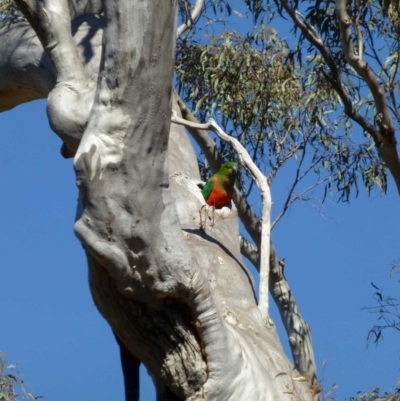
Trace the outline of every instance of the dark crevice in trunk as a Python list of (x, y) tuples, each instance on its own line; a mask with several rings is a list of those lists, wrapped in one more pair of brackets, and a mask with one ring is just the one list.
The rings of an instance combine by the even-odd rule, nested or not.
[(140, 393), (140, 388), (139, 373), (140, 365), (141, 361), (132, 355), (129, 351), (119, 339), (117, 335), (114, 333), (115, 337), (120, 349), (120, 354), (121, 364), (123, 375), (124, 380), (125, 396), (125, 401), (139, 401)]

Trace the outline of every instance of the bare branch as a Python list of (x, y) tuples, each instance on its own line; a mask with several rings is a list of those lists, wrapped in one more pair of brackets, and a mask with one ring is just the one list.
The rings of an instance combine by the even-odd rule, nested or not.
[[(291, 294), (289, 286), (284, 277), (282, 272), (277, 270), (278, 262), (274, 246), (271, 241), (270, 246), (270, 262), (269, 266), (270, 272), (269, 288), (272, 296), (279, 309), (283, 323), (290, 338), (290, 332), (292, 334), (294, 322), (298, 323), (299, 327), (308, 327), (301, 315), (294, 299), (291, 295), (290, 301), (292, 306), (291, 310), (298, 312), (292, 321), (290, 318), (290, 312), (284, 310), (288, 299), (285, 296), (287, 290)], [(260, 266), (260, 261), (258, 249), (261, 239), (260, 231), (261, 229), (261, 222), (256, 216), (252, 208), (248, 205), (244, 196), (235, 187), (234, 200), (241, 220), (249, 234), (257, 246), (253, 245), (242, 236), (240, 236), (240, 244), (241, 252), (254, 266), (259, 272)], [(307, 378), (313, 386), (317, 385), (316, 371), (316, 367), (312, 349), (311, 334), (309, 330), (301, 330), (303, 337), (300, 345), (293, 343), (289, 341), (295, 365), (299, 372)], [(222, 163), (222, 159), (214, 142), (206, 132), (197, 128), (196, 129), (195, 125), (186, 127), (202, 150), (210, 164), (213, 171), (217, 171)], [(186, 106), (175, 91), (174, 94), (182, 113), (182, 117), (188, 121), (199, 124), (197, 120)], [(303, 356), (303, 352), (308, 353)]]
[(253, 177), (260, 191), (262, 202), (262, 223), (261, 234), (260, 257), (260, 273), (259, 296), (259, 308), (266, 324), (270, 322), (269, 317), (269, 300), (268, 296), (269, 280), (269, 266), (270, 244), (270, 235), (271, 227), (270, 223), (272, 202), (270, 189), (267, 179), (257, 167), (246, 150), (237, 139), (226, 134), (217, 124), (212, 118), (209, 123), (213, 131), (223, 140), (231, 145), (237, 153), (241, 161)]
[[(259, 246), (261, 239), (261, 222), (247, 202), (245, 197), (240, 192), (235, 185), (233, 196), (233, 199), (238, 211), (239, 216), (245, 228), (255, 243)], [(203, 152), (213, 172), (216, 173), (223, 163), (223, 159), (219, 153), (215, 143), (205, 131), (189, 126), (185, 126)], [(175, 90), (174, 95), (178, 103), (183, 117), (186, 121), (198, 124), (197, 120), (187, 107)]]
[[(259, 257), (259, 253), (257, 247), (251, 243), (245, 238), (241, 235), (239, 236), (240, 244), (240, 248), (242, 255), (243, 255), (252, 263), (255, 268), (259, 271), (259, 264), (260, 266)], [(272, 242), (271, 245), (272, 247)]]
[(270, 292), (278, 308), (283, 323), (288, 336), (291, 350), (296, 369), (309, 380), (315, 394), (319, 394), (320, 388), (317, 379), (315, 361), (312, 344), (311, 333), (310, 328), (301, 316), (298, 306), (284, 275), (284, 261), (278, 261), (274, 247), (271, 245), (270, 262), (270, 272), (271, 276), (270, 285)]
[(68, 0), (46, 0), (40, 1), (36, 0), (15, 0), (36, 33), (43, 46), (50, 58), (56, 70), (56, 85), (48, 96), (47, 111), (51, 128), (64, 142), (61, 152), (64, 157), (74, 157), (87, 122), (88, 116), (93, 103), (97, 79), (97, 75), (89, 80), (85, 73), (84, 64), (79, 56), (77, 48), (71, 33), (71, 21)]
[[(270, 265), (270, 281), (269, 290), (278, 308), (283, 323), (288, 336), (294, 362), (297, 370), (309, 380), (312, 387), (317, 394), (320, 390), (317, 379), (315, 361), (313, 351), (310, 328), (304, 320), (301, 314), (295, 299), (292, 294), (290, 287), (284, 275), (284, 262), (277, 259), (275, 248), (271, 242)], [(240, 235), (240, 244), (242, 254), (254, 265), (256, 269), (259, 269), (259, 254), (257, 248)]]
[(262, 225), (261, 234), (260, 257), (260, 274), (259, 297), (259, 308), (265, 322), (269, 322), (268, 312), (269, 302), (268, 298), (269, 278), (269, 264), (270, 242), (270, 219), (272, 202), (270, 190), (267, 179), (257, 167), (246, 150), (237, 139), (230, 136), (225, 133), (212, 118), (205, 124), (196, 124), (177, 117), (176, 112), (172, 117), (172, 122), (183, 125), (187, 125), (193, 128), (207, 130), (211, 130), (216, 133), (219, 138), (228, 143), (234, 148), (243, 164), (250, 173), (255, 181), (260, 191), (262, 200)]
[(378, 320), (380, 324), (375, 324), (373, 328), (369, 332), (367, 338), (367, 344), (371, 341), (377, 344), (381, 340), (383, 339), (383, 330), (390, 328), (400, 331), (400, 300), (384, 294), (382, 290), (372, 283), (371, 284), (375, 290), (374, 298), (377, 304), (378, 305), (370, 307), (364, 306), (363, 309), (368, 310), (372, 313), (379, 315)]
[[(0, 29), (0, 77), (0, 112), (8, 110), (20, 104), (34, 100), (46, 98), (56, 83), (56, 78), (53, 64), (43, 49), (33, 30), (24, 18), (20, 18), (16, 21), (12, 22), (12, 16), (10, 12), (2, 22)], [(11, 23), (13, 23), (13, 29), (8, 29)], [(18, 42), (19, 46), (14, 45)]]
[(199, 17), (204, 5), (204, 0), (196, 0), (196, 3), (194, 7), (191, 11), (188, 10), (186, 23), (183, 24), (178, 27), (177, 32), (177, 38), (178, 38), (187, 30), (194, 26), (196, 19)]
[(45, 0), (42, 2), (31, 0), (15, 0), (18, 6), (24, 14), (33, 28), (53, 62), (57, 72), (57, 83), (67, 82), (70, 84), (77, 82), (80, 84), (86, 83), (86, 76), (74, 42), (71, 33), (71, 21), (68, 4), (68, 0), (56, 0), (58, 1)]
[(274, 221), (271, 226), (271, 230), (273, 229), (276, 224), (283, 216), (286, 212), (290, 204), (291, 198), (295, 188), (301, 179), (300, 174), (301, 169), (306, 153), (306, 143), (305, 141), (302, 154), (297, 166), (295, 177), (292, 184), (283, 207), (280, 213)]
[[(43, 46), (32, 27), (15, 4), (0, 25), (0, 111), (4, 111), (26, 102), (37, 99), (46, 99), (59, 80), (58, 74), (48, 52), (44, 51)], [(79, 0), (78, 4), (73, 0), (69, 0), (68, 3), (72, 17), (81, 16), (72, 20), (71, 26), (74, 42), (78, 50), (79, 57), (89, 81), (96, 82), (99, 69), (104, 21), (102, 16), (94, 15), (99, 8), (99, 0)], [(73, 113), (76, 119), (91, 102), (88, 98), (82, 105), (74, 101), (67, 101), (63, 107), (64, 111), (73, 106), (78, 111)], [(81, 96), (86, 90), (77, 90), (75, 96)]]

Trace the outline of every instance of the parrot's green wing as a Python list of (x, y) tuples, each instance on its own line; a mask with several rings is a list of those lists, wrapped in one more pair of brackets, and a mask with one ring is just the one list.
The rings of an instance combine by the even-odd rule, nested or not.
[(208, 179), (202, 191), (203, 196), (205, 200), (207, 200), (212, 191), (214, 186), (213, 177), (209, 178), (211, 179)]

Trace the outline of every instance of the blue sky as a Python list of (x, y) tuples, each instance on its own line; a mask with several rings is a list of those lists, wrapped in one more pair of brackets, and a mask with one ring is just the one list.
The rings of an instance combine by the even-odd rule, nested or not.
[[(0, 232), (0, 249), (2, 264), (0, 303), (2, 307), (0, 349), (6, 353), (10, 363), (17, 363), (32, 392), (49, 400), (66, 401), (77, 397), (90, 401), (106, 401), (123, 398), (122, 383), (117, 347), (109, 328), (94, 306), (88, 289), (86, 261), (83, 250), (73, 233), (73, 226), (77, 194), (71, 160), (63, 160), (59, 154), (60, 140), (49, 129), (45, 112), (45, 101), (37, 101), (16, 108), (0, 115), (1, 135), (0, 177), (2, 184), (0, 216), (3, 228)], [(320, 374), (325, 360), (324, 383), (327, 389), (336, 382), (339, 386), (336, 395), (343, 399), (361, 390), (371, 390), (375, 385), (385, 390), (394, 388), (399, 377), (400, 355), (398, 333), (387, 331), (380, 346), (366, 347), (366, 337), (376, 318), (360, 308), (365, 305), (373, 305), (371, 281), (395, 296), (399, 285), (396, 278), (389, 278), (390, 264), (399, 259), (400, 218), (398, 212), (398, 197), (391, 181), (388, 196), (375, 195), (369, 198), (363, 194), (350, 204), (327, 204), (324, 218), (307, 204), (299, 204), (279, 224), (272, 234), (279, 256), (286, 259), (286, 275), (303, 314), (312, 329), (316, 358)], [(141, 401), (154, 399), (151, 381), (144, 375)], [(272, 317), (277, 325), (285, 348), (288, 352), (287, 341), (274, 309)], [(274, 189), (273, 197), (279, 199), (279, 188)]]

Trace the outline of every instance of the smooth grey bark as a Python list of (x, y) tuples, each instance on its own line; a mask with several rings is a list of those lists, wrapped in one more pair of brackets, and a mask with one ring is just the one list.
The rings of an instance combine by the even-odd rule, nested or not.
[[(55, 75), (54, 68), (48, 56), (43, 52), (43, 48), (34, 31), (26, 20), (20, 14), (17, 10), (13, 10), (5, 18), (0, 27), (1, 50), (0, 65), (1, 76), (0, 81), (0, 111), (6, 111), (22, 103), (37, 99), (46, 98), (49, 93), (55, 84)], [(29, 49), (29, 57), (27, 57), (27, 49)]]
[[(312, 399), (311, 391), (285, 356), (274, 328), (265, 326), (258, 310), (251, 277), (241, 259), (236, 207), (223, 209), (207, 216), (206, 231), (200, 229), (199, 211), (205, 202), (197, 185), (199, 178), (194, 153), (182, 128), (170, 125), (176, 6), (176, 1), (155, 0), (105, 1), (105, 18), (102, 57), (97, 73), (94, 60), (85, 64), (84, 39), (101, 37), (100, 28), (90, 34), (92, 25), (88, 22), (83, 40), (70, 39), (65, 18), (57, 28), (51, 20), (68, 7), (71, 19), (73, 15), (66, 1), (25, 2), (51, 62), (53, 69), (32, 96), (21, 97), (20, 102), (48, 96), (48, 114), (52, 127), (68, 145), (80, 140), (75, 165), (80, 194), (75, 230), (86, 252), (89, 270), (89, 284), (96, 305), (131, 356), (143, 362), (155, 380), (158, 389), (167, 387), (168, 391), (158, 391), (158, 399), (205, 400), (290, 400), (293, 394), (302, 399)], [(16, 68), (43, 57), (38, 43)], [(12, 53), (0, 66), (0, 71), (12, 64)], [(31, 79), (43, 74), (36, 66), (29, 75)], [(83, 62), (83, 70), (70, 62), (77, 57)], [(34, 15), (43, 12), (50, 16), (50, 22)], [(87, 101), (77, 116), (74, 108)], [(14, 88), (14, 100), (10, 103), (15, 106), (18, 90)], [(30, 89), (27, 79), (21, 93)], [(0, 79), (0, 89), (9, 86)], [(12, 78), (16, 84), (19, 78), (15, 73)], [(54, 49), (50, 37), (57, 39)]]
[[(0, 83), (0, 112), (8, 110), (20, 104), (34, 100), (46, 98), (54, 87), (57, 81), (57, 73), (51, 58), (43, 51), (43, 47), (34, 30), (15, 6), (6, 16), (0, 26), (1, 50), (0, 65), (1, 76)], [(80, 1), (68, 1), (72, 20), (71, 29), (79, 56), (87, 76), (96, 82), (101, 52), (103, 18), (96, 13), (102, 10), (102, 2), (98, 0)]]
[[(311, 331), (301, 314), (294, 297), (286, 280), (276, 254), (275, 248), (271, 241), (270, 247), (271, 251), (269, 265), (270, 271), (269, 290), (272, 297), (277, 306), (289, 340), (289, 344), (296, 369), (309, 381), (316, 393), (321, 389), (318, 383), (316, 366), (312, 344)], [(260, 272), (260, 255), (259, 250), (261, 239), (260, 233), (262, 224), (259, 218), (255, 215), (253, 210), (247, 203), (246, 199), (235, 186), (233, 199), (238, 211), (239, 216), (245, 228), (258, 247), (250, 243), (244, 237), (240, 236), (240, 246), (241, 252)], [(218, 171), (223, 161), (216, 145), (209, 135), (202, 130), (189, 125), (185, 128), (187, 128), (207, 159), (213, 172)], [(188, 109), (175, 91), (175, 97), (182, 115), (188, 122), (199, 123)]]

